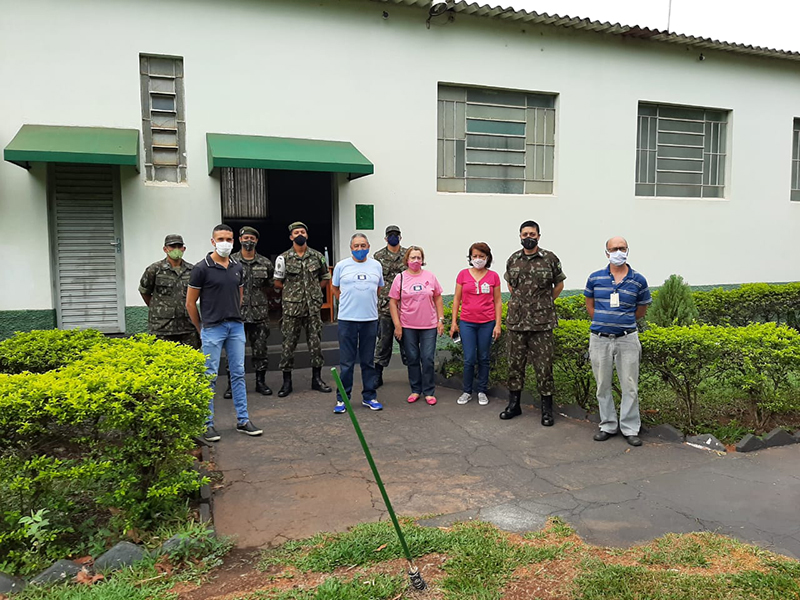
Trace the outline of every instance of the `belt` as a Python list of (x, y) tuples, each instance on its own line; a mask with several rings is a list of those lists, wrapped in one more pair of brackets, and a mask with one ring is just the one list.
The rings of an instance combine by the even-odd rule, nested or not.
[(592, 334), (601, 337), (609, 338), (613, 339), (626, 336), (630, 334), (635, 333), (639, 330), (635, 329), (631, 329), (618, 334), (614, 334), (598, 332), (592, 332)]

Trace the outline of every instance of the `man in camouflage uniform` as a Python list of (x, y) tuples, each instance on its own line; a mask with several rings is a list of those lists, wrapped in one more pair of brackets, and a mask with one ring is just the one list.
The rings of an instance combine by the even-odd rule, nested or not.
[(186, 296), (190, 275), (193, 265), (182, 259), (185, 249), (183, 237), (174, 233), (166, 236), (163, 248), (165, 258), (149, 265), (141, 277), (139, 291), (145, 303), (149, 307), (148, 316), (148, 331), (159, 339), (182, 343), (197, 349), (201, 347), (199, 335), (186, 310)]
[[(392, 356), (394, 340), (394, 327), (389, 308), (389, 298), (388, 294), (395, 277), (406, 268), (403, 259), (407, 249), (399, 245), (402, 238), (400, 228), (396, 225), (388, 225), (385, 231), (387, 245), (376, 252), (372, 257), (382, 265), (385, 284), (380, 290), (378, 305), (379, 310), (378, 333), (378, 339), (375, 356), (375, 367), (377, 374), (376, 388), (383, 385), (382, 375), (384, 368), (388, 366)], [(406, 364), (404, 345), (399, 343), (402, 364)]]
[(292, 392), (292, 370), (294, 366), (294, 353), (301, 331), (305, 327), (312, 368), (312, 389), (330, 394), (331, 389), (321, 378), (321, 369), (324, 363), (321, 346), (322, 324), (320, 312), (324, 299), (323, 291), (331, 277), (327, 264), (323, 255), (307, 246), (308, 233), (306, 224), (298, 221), (289, 225), (290, 239), (293, 246), (277, 258), (275, 268), (275, 287), (282, 290), (282, 316), (281, 329), (283, 338), (281, 359), (279, 366), (283, 374), (283, 384), (278, 393), (278, 397), (284, 397)]
[[(265, 378), (268, 367), (269, 307), (268, 293), (273, 284), (274, 266), (268, 258), (258, 254), (256, 248), (260, 233), (253, 227), (245, 226), (239, 231), (240, 251), (231, 255), (233, 259), (240, 263), (243, 269), (243, 296), (241, 312), (247, 339), (251, 347), (256, 379), (256, 392), (265, 395), (272, 395), (272, 391), (266, 383)], [(228, 376), (228, 387), (223, 396), (229, 399), (233, 397), (230, 382), (230, 376)]]
[(511, 419), (521, 414), (520, 401), (529, 354), (536, 374), (538, 388), (542, 402), (542, 426), (553, 426), (553, 396), (554, 391), (553, 370), (553, 330), (557, 324), (557, 319), (554, 302), (563, 289), (565, 277), (558, 257), (553, 253), (538, 247), (540, 232), (538, 224), (533, 221), (525, 221), (520, 227), (520, 237), (523, 248), (510, 256), (506, 265), (505, 277), (511, 293), (506, 320), (508, 352), (509, 390), (510, 397), (508, 406), (500, 415), (501, 419)]

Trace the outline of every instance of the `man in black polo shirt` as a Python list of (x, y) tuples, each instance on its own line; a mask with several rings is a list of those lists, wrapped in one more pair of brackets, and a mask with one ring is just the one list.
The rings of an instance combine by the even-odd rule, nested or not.
[[(228, 225), (220, 224), (214, 228), (211, 240), (216, 249), (193, 267), (187, 293), (186, 306), (193, 323), (201, 334), (202, 350), (206, 357), (206, 369), (211, 378), (211, 387), (214, 392), (220, 363), (221, 351), (225, 349), (229, 367), (234, 406), (237, 414), (237, 431), (252, 436), (262, 435), (262, 431), (254, 426), (249, 420), (244, 375), (245, 333), (240, 311), (242, 297), (243, 273), (241, 265), (229, 257), (233, 247), (233, 231)], [(210, 414), (204, 439), (212, 442), (221, 439), (214, 427), (214, 406), (212, 397), (209, 403)], [(196, 304), (199, 297), (200, 303), (200, 315)]]

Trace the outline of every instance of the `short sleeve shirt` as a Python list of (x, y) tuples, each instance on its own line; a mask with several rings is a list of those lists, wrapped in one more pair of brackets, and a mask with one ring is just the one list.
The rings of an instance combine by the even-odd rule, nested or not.
[(494, 290), (500, 286), (500, 278), (496, 272), (488, 270), (480, 280), (476, 281), (468, 269), (463, 269), (457, 276), (456, 283), (462, 286), (461, 306), (460, 319), (470, 323), (487, 323), (496, 320), (494, 300)]
[(340, 289), (338, 319), (348, 321), (370, 321), (378, 319), (378, 288), (384, 287), (383, 269), (380, 263), (372, 258), (368, 258), (363, 262), (359, 262), (350, 257), (339, 261), (335, 266), (332, 277), (332, 284)]
[[(610, 265), (604, 269), (598, 270), (589, 276), (583, 296), (594, 299), (594, 316), (589, 330), (595, 333), (620, 334), (635, 330), (637, 326), (635, 313), (638, 306), (651, 304), (652, 299), (646, 278), (628, 265), (628, 272), (621, 282), (616, 283), (610, 271)], [(611, 307), (611, 297), (614, 293), (618, 294), (617, 298), (619, 306)]]
[(434, 299), (442, 294), (442, 288), (437, 279), (431, 272), (422, 269), (417, 275), (412, 275), (406, 270), (395, 277), (389, 293), (389, 297), (400, 301), (400, 319), (402, 327), (412, 329), (429, 329), (437, 327), (438, 319)]
[(206, 257), (195, 265), (192, 269), (188, 287), (200, 290), (200, 307), (201, 319), (203, 327), (212, 327), (220, 324), (225, 321), (241, 321), (240, 302), (240, 288), (243, 284), (243, 273), (241, 265), (234, 259), (229, 259), (229, 264), (226, 268), (212, 260), (210, 252)]

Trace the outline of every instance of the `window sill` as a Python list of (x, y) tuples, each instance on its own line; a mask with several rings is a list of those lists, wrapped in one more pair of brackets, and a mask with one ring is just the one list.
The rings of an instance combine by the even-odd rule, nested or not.
[(667, 196), (634, 196), (638, 200), (650, 200), (673, 201), (691, 201), (714, 202), (728, 202), (731, 200), (725, 197), (721, 198), (705, 197), (689, 197)]
[(144, 182), (145, 186), (155, 187), (174, 188), (188, 188), (189, 186), (188, 182), (179, 182), (157, 181), (151, 181), (145, 180)]
[(520, 198), (541, 198), (554, 199), (558, 198), (558, 194), (524, 194), (489, 193), (467, 192), (446, 192), (437, 190), (437, 196), (446, 196), (450, 197), (457, 196), (485, 197), (500, 198), (507, 198), (511, 197)]

